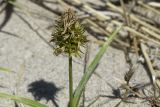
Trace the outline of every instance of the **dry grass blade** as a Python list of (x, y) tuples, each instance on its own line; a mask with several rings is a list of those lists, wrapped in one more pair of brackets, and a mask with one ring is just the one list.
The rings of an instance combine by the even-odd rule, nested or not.
[(156, 33), (152, 31), (145, 27), (141, 27), (142, 30), (147, 33), (154, 38), (158, 39), (160, 42), (160, 38), (159, 34)]
[[(154, 10), (147, 5), (146, 5), (142, 4), (144, 5), (139, 5), (134, 7), (133, 10), (133, 12), (138, 16), (136, 17), (140, 19), (141, 17), (141, 20), (145, 21), (146, 20), (146, 22), (152, 23), (155, 24), (160, 25), (160, 20), (159, 22), (160, 18), (160, 14), (156, 12), (154, 11), (156, 10)], [(145, 20), (143, 20), (144, 18)]]
[(139, 4), (148, 9), (160, 15), (160, 12), (154, 8), (153, 8), (150, 6), (145, 4), (141, 1), (138, 1), (138, 5)]
[[(109, 16), (106, 16), (104, 14), (97, 11), (90, 7), (89, 5), (86, 4), (83, 4), (83, 2), (79, 0), (73, 0), (77, 5), (82, 5), (82, 7), (81, 7), (83, 9), (83, 11), (87, 12), (88, 13), (92, 14), (93, 16), (95, 16), (97, 19), (104, 21), (104, 20), (110, 20), (111, 18)], [(83, 5), (82, 4), (83, 4)]]
[(123, 0), (120, 0), (120, 3), (123, 10), (123, 15), (125, 19), (126, 24), (129, 26), (131, 26), (130, 20), (128, 14), (128, 12), (127, 11)]
[[(157, 28), (156, 28), (153, 26), (137, 18), (135, 15), (131, 14), (130, 13), (130, 18), (136, 22), (154, 31), (160, 34), (160, 30)], [(122, 14), (123, 14), (123, 10), (122, 9), (117, 7), (111, 3), (109, 2), (107, 2), (107, 6), (108, 6), (114, 10), (120, 12)]]
[[(145, 35), (139, 32), (134, 29), (127, 26), (125, 26), (124, 29), (130, 32), (136, 34), (133, 36), (136, 36), (148, 41), (150, 41), (159, 45), (160, 45), (160, 42), (153, 39), (149, 37), (148, 37)], [(117, 25), (120, 25), (122, 23), (114, 20), (112, 22)]]
[[(147, 53), (146, 52), (147, 48), (144, 43), (142, 43), (140, 44), (142, 52), (142, 53), (146, 61), (146, 63), (148, 67), (151, 77), (151, 81), (154, 87), (158, 86), (157, 85), (156, 83), (157, 79), (156, 81), (157, 78), (156, 73), (153, 68), (151, 61)], [(160, 87), (159, 85), (158, 87)]]
[[(110, 35), (107, 31), (102, 28), (95, 22), (91, 20), (87, 19), (85, 19), (85, 21), (95, 27), (97, 28), (95, 29), (98, 29), (103, 33), (108, 36), (109, 35)], [(126, 43), (116, 38), (115, 37), (115, 41), (119, 43), (121, 45), (127, 47), (129, 47), (129, 44)]]
[(160, 3), (156, 2), (149, 2), (148, 5), (156, 8), (160, 8)]

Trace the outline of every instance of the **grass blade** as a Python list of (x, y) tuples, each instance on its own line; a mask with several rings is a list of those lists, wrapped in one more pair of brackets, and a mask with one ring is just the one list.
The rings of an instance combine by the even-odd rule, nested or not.
[(8, 0), (7, 2), (9, 3), (15, 7), (20, 8), (18, 9), (22, 9), (22, 6), (16, 1), (18, 0)]
[(11, 70), (7, 68), (0, 67), (0, 72), (11, 72)]
[(100, 49), (100, 50), (97, 54), (94, 59), (91, 63), (87, 68), (86, 71), (83, 76), (78, 86), (75, 91), (73, 101), (73, 107), (78, 107), (78, 104), (82, 93), (84, 88), (92, 74), (93, 74), (93, 72), (100, 60), (108, 47), (113, 40), (116, 36), (119, 31), (121, 30), (122, 26), (120, 27), (116, 30), (113, 32), (113, 33), (103, 45)]
[(1, 93), (0, 91), (0, 98), (3, 98), (13, 100), (17, 102), (22, 103), (29, 106), (34, 107), (47, 107), (47, 106), (36, 101), (26, 98), (17, 96), (4, 93)]

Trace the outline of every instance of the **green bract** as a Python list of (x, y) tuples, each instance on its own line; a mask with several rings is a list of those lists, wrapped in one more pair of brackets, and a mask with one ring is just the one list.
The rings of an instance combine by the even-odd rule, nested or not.
[(74, 10), (68, 9), (60, 18), (60, 19), (56, 21), (56, 27), (53, 33), (52, 32), (52, 37), (51, 42), (54, 42), (55, 46), (55, 52), (54, 50), (55, 55), (58, 55), (62, 53), (69, 54), (71, 56), (80, 56), (80, 51), (81, 53), (80, 46), (84, 46), (87, 41), (86, 36), (84, 34), (84, 29), (80, 23), (79, 22), (73, 11)]

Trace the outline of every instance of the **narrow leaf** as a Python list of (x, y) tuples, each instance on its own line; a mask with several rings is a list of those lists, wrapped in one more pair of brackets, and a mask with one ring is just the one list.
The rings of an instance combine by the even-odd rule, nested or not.
[(78, 86), (75, 91), (73, 101), (73, 107), (78, 107), (78, 104), (82, 93), (85, 86), (90, 78), (94, 71), (94, 70), (102, 57), (108, 47), (113, 40), (116, 36), (119, 31), (121, 30), (122, 26), (120, 27), (116, 30), (113, 32), (113, 33), (103, 45), (100, 49), (100, 50), (95, 57), (91, 63), (87, 68), (85, 73), (82, 78)]
[(11, 70), (7, 68), (0, 67), (0, 72), (11, 72)]
[(22, 5), (17, 2), (17, 0), (8, 0), (7, 2), (14, 6), (15, 7), (21, 9), (23, 9)]
[(0, 98), (3, 98), (13, 100), (20, 103), (33, 107), (47, 107), (47, 106), (38, 102), (27, 98), (21, 97), (14, 95), (7, 94), (5, 93), (1, 93), (0, 91)]

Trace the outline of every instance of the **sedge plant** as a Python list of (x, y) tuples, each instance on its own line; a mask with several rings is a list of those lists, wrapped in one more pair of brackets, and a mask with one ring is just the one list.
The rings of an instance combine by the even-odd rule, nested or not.
[(54, 54), (57, 55), (61, 54), (63, 53), (68, 55), (69, 60), (69, 103), (70, 107), (73, 107), (73, 85), (72, 68), (72, 58), (73, 56), (77, 57), (80, 56), (81, 50), (80, 48), (86, 44), (87, 40), (85, 35), (84, 34), (84, 29), (78, 20), (78, 19), (75, 14), (73, 10), (69, 9), (68, 9), (56, 22), (56, 28), (52, 35), (51, 43), (52, 41), (55, 45), (54, 50)]
[(100, 60), (105, 52), (107, 48), (114, 39), (119, 31), (121, 30), (122, 26), (121, 26), (116, 30), (113, 33), (106, 41), (103, 45), (100, 50), (95, 57), (91, 63), (87, 68), (85, 73), (80, 81), (78, 86), (74, 92), (74, 95), (73, 92), (73, 86), (72, 67), (72, 57), (75, 56), (75, 57), (80, 56), (81, 52), (81, 46), (85, 46), (85, 45), (87, 41), (86, 37), (84, 34), (84, 30), (78, 19), (75, 14), (73, 10), (69, 9), (56, 21), (56, 27), (53, 33), (52, 32), (52, 37), (51, 42), (53, 42), (55, 46), (54, 47), (54, 54), (56, 55), (63, 54), (63, 53), (68, 55), (69, 61), (69, 97), (70, 107), (78, 107), (83, 90), (94, 71)]

